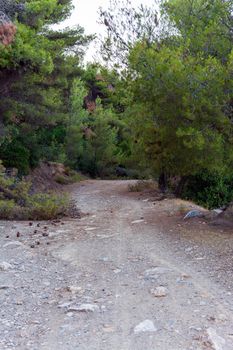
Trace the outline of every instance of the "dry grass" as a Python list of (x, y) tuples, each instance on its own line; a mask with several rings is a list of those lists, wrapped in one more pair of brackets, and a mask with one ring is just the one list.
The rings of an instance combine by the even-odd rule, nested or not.
[(154, 191), (158, 189), (158, 187), (157, 182), (150, 180), (140, 180), (133, 184), (130, 184), (128, 187), (128, 188), (130, 192), (137, 192), (150, 191)]

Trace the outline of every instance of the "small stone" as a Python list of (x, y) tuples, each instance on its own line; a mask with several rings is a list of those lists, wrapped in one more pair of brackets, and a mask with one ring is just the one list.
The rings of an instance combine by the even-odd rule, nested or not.
[(71, 302), (65, 302), (63, 303), (58, 305), (59, 308), (67, 308), (73, 303)]
[(10, 289), (9, 288), (11, 287), (8, 285), (0, 285), (0, 290)]
[(17, 247), (24, 247), (24, 244), (18, 241), (12, 241), (8, 243), (6, 243), (3, 247), (3, 248), (12, 247), (12, 248)]
[(219, 336), (216, 331), (215, 329), (210, 327), (207, 330), (208, 337), (210, 342), (213, 347), (214, 350), (223, 350), (223, 346), (225, 345), (225, 339)]
[(49, 281), (45, 281), (44, 280), (43, 285), (48, 286), (52, 285), (51, 284)]
[(18, 233), (16, 235), (18, 239), (20, 236), (20, 232), (16, 232)]
[(58, 236), (60, 234), (57, 232), (50, 232), (49, 235), (50, 238), (53, 238)]
[(157, 330), (154, 325), (153, 321), (149, 320), (146, 320), (137, 325), (134, 329), (134, 333), (137, 334), (143, 332), (156, 332)]
[(96, 227), (88, 227), (84, 229), (84, 230), (88, 232), (89, 231), (93, 231), (99, 229)]
[(172, 270), (166, 267), (155, 267), (153, 268), (149, 269), (145, 271), (145, 275), (148, 276), (159, 274), (163, 274), (164, 273), (169, 272)]
[(93, 304), (82, 304), (78, 306), (73, 306), (69, 307), (68, 312), (76, 312), (74, 311), (83, 312), (92, 312), (99, 311), (99, 307), (97, 305)]
[(6, 262), (2, 262), (1, 264), (0, 262), (0, 271), (7, 271), (13, 268), (14, 267), (10, 264)]
[(144, 222), (144, 220), (142, 219), (138, 220), (136, 220), (131, 222), (131, 224), (138, 224)]
[(109, 258), (107, 257), (103, 257), (99, 259), (100, 261), (104, 262), (108, 262), (109, 260)]
[(115, 330), (116, 329), (112, 326), (108, 325), (104, 325), (103, 330), (105, 333), (113, 333)]
[(68, 285), (67, 290), (73, 294), (74, 294), (78, 293), (82, 291), (82, 288), (77, 286), (69, 286)]
[(155, 297), (163, 297), (167, 296), (168, 292), (167, 288), (162, 286), (160, 286), (156, 288), (150, 290), (150, 293)]
[(191, 247), (189, 247), (185, 249), (185, 252), (190, 252), (194, 249)]
[(184, 279), (188, 279), (192, 277), (188, 274), (184, 273), (181, 275), (182, 280), (183, 279), (184, 281)]

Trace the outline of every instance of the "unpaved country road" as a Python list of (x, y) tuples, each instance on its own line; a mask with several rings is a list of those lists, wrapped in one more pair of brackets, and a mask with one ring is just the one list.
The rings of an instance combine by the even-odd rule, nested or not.
[[(0, 226), (1, 262), (8, 262), (11, 266), (0, 272), (0, 349), (35, 350), (214, 350), (233, 350), (232, 250), (233, 244), (231, 236), (213, 232), (211, 247), (210, 239), (202, 231), (194, 237), (183, 233), (181, 223), (174, 230), (160, 218), (164, 208), (160, 202), (155, 204), (146, 199), (139, 200), (138, 195), (128, 194), (128, 181), (87, 181), (81, 186), (73, 187), (72, 195), (81, 211), (89, 214), (78, 220), (68, 220), (61, 223), (13, 223), (2, 222)], [(220, 246), (224, 256), (221, 260), (219, 253)], [(163, 296), (156, 296), (159, 291)], [(21, 237), (16, 237), (19, 231)]]

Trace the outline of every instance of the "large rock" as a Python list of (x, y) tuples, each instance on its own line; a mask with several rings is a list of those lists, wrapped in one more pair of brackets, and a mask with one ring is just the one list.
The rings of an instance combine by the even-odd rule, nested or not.
[(116, 175), (119, 177), (126, 177), (128, 176), (128, 172), (127, 171), (124, 167), (120, 166), (117, 166), (116, 169)]
[(197, 217), (198, 218), (200, 218), (204, 216), (203, 212), (202, 212), (198, 210), (192, 210), (190, 211), (185, 215), (184, 220)]

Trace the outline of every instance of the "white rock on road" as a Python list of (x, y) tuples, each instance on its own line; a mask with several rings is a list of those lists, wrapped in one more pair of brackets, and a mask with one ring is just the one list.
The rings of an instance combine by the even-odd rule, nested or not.
[(0, 265), (0, 271), (7, 271), (13, 268), (13, 267), (10, 263), (3, 261), (5, 262), (1, 262)]
[(131, 222), (131, 224), (137, 224), (142, 223), (145, 221), (142, 219), (138, 220), (136, 220)]
[(159, 287), (151, 289), (150, 292), (154, 297), (163, 297), (167, 296), (168, 292), (167, 288), (162, 286), (159, 286)]
[(137, 325), (134, 329), (134, 333), (136, 334), (144, 332), (156, 332), (157, 330), (155, 326), (154, 325), (153, 321), (149, 320), (146, 320)]
[(24, 247), (26, 246), (22, 243), (18, 241), (13, 241), (6, 243), (3, 247), (3, 248), (12, 247), (12, 248), (17, 247)]
[(68, 285), (67, 290), (73, 294), (80, 293), (82, 290), (82, 288), (78, 286), (69, 286)]

